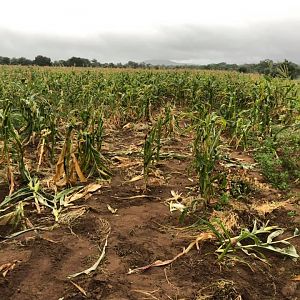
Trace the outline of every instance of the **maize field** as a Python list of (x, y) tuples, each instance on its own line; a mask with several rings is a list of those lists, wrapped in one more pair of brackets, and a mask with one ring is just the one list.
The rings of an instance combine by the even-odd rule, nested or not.
[(229, 299), (300, 299), (299, 239), (300, 209), (300, 83), (283, 75), (279, 78), (233, 72), (185, 70), (157, 70), (42, 67), (24, 67), (0, 66), (0, 299), (7, 299)]

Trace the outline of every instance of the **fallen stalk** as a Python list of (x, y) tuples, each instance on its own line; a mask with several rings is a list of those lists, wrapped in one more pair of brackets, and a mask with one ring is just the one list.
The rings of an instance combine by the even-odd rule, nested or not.
[(105, 241), (105, 242), (100, 255), (97, 261), (89, 268), (80, 272), (73, 274), (69, 275), (67, 278), (69, 279), (74, 278), (83, 274), (89, 275), (90, 273), (95, 271), (98, 267), (102, 260), (104, 259), (106, 251), (106, 248), (108, 244), (108, 234), (105, 240)]
[(12, 234), (8, 236), (1, 236), (0, 234), (0, 243), (5, 241), (8, 240), (15, 238), (23, 234), (33, 231), (41, 230), (42, 231), (52, 230), (55, 226), (51, 226), (53, 227), (35, 227), (26, 229)]
[(163, 260), (158, 260), (148, 265), (141, 267), (136, 268), (134, 269), (130, 269), (128, 273), (126, 274), (132, 274), (142, 272), (147, 270), (153, 267), (159, 267), (168, 265), (172, 263), (182, 256), (187, 254), (195, 245), (197, 249), (199, 252), (199, 242), (207, 240), (211, 240), (215, 239), (215, 235), (211, 233), (207, 232), (204, 232), (199, 235), (196, 239), (196, 240), (190, 243), (189, 246), (180, 253), (173, 258), (168, 260), (162, 261)]

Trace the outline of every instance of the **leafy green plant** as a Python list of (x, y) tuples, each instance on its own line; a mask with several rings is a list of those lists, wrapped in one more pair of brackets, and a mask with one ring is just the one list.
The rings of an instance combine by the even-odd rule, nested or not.
[(300, 149), (299, 129), (295, 131), (291, 130), (283, 131), (265, 140), (260, 147), (256, 150), (255, 157), (261, 168), (263, 174), (276, 188), (285, 189), (289, 188), (293, 181), (298, 181), (300, 178), (300, 165), (299, 161)]
[[(89, 177), (95, 175), (99, 177), (104, 179), (108, 179), (112, 176), (107, 166), (107, 161), (101, 153), (99, 148), (97, 151), (95, 143), (96, 142), (93, 138), (92, 134), (88, 132), (81, 132), (78, 145), (78, 150), (77, 148), (79, 159), (79, 163), (84, 174), (85, 174)], [(98, 145), (103, 142), (98, 138), (97, 143)]]
[(15, 127), (15, 123), (19, 121), (20, 115), (12, 112), (12, 103), (8, 101), (4, 110), (0, 115), (1, 128), (0, 131), (2, 138), (3, 136), (4, 143), (2, 155), (5, 157), (6, 163), (8, 167), (11, 165), (11, 159), (17, 162), (19, 167), (19, 171), (23, 181), (28, 182), (28, 171), (24, 160), (25, 156), (24, 147), (21, 137), (18, 131)]
[(33, 202), (35, 205), (38, 213), (42, 212), (41, 211), (41, 207), (45, 207), (49, 208), (52, 212), (54, 216), (56, 221), (58, 221), (58, 217), (64, 205), (64, 200), (66, 196), (81, 188), (81, 186), (66, 189), (53, 195), (46, 192), (42, 189), (40, 181), (35, 177), (31, 178), (30, 176), (27, 186), (25, 186), (16, 191), (9, 196), (6, 196), (4, 200), (0, 204), (0, 213), (1, 217), (14, 206), (18, 209), (18, 214), (19, 218), (24, 216), (23, 211), (23, 204)]
[(157, 121), (152, 127), (148, 134), (146, 135), (144, 144), (143, 149), (143, 173), (145, 181), (146, 185), (147, 184), (148, 174), (149, 174), (149, 170), (154, 161), (158, 161), (160, 157), (161, 142), (162, 132), (163, 121), (161, 117), (160, 116), (158, 120)]
[(165, 129), (166, 133), (167, 136), (171, 136), (174, 137), (175, 135), (176, 130), (179, 128), (177, 119), (173, 108), (169, 105), (167, 105), (164, 110), (164, 116), (163, 125)]
[(243, 198), (247, 197), (252, 191), (253, 193), (253, 187), (247, 182), (241, 178), (234, 178), (230, 180), (230, 184), (229, 191), (230, 195), (236, 199)]
[(293, 217), (297, 215), (297, 212), (293, 210), (288, 212), (287, 213), (288, 217)]
[(289, 186), (289, 175), (287, 171), (283, 171), (281, 167), (282, 167), (281, 161), (277, 158), (275, 154), (270, 151), (266, 151), (268, 152), (257, 153), (255, 157), (259, 164), (262, 170), (263, 175), (276, 187), (283, 190), (287, 189)]
[(200, 193), (208, 204), (210, 200), (214, 193), (214, 187), (213, 185), (216, 178), (213, 173), (215, 169), (216, 164), (219, 158), (219, 149), (220, 137), (222, 132), (225, 128), (226, 124), (225, 120), (214, 113), (210, 113), (203, 120), (199, 120), (199, 122), (196, 128), (196, 137), (194, 143), (194, 165), (196, 172), (198, 176), (198, 181)]
[(235, 252), (239, 250), (243, 251), (247, 255), (251, 255), (267, 263), (266, 257), (263, 251), (269, 251), (295, 259), (300, 258), (295, 248), (289, 241), (294, 238), (300, 236), (299, 230), (297, 229), (295, 230), (293, 235), (289, 237), (280, 239), (280, 236), (284, 233), (284, 229), (277, 226), (269, 226), (268, 222), (258, 227), (256, 220), (255, 219), (252, 230), (247, 229), (249, 228), (242, 229), (238, 236), (230, 237), (228, 232), (222, 227), (225, 235), (218, 234), (219, 239), (221, 239), (221, 243), (220, 247), (215, 252), (220, 253), (219, 260), (223, 259), (228, 253)]
[(21, 223), (25, 216), (24, 213), (24, 205), (22, 201), (20, 201), (8, 212), (7, 213), (7, 209), (0, 209), (0, 225), (11, 225), (11, 229), (16, 229), (20, 223)]
[(223, 208), (227, 206), (229, 204), (230, 198), (230, 194), (228, 193), (222, 193), (220, 197), (219, 196), (218, 201), (214, 208), (216, 210), (223, 210)]

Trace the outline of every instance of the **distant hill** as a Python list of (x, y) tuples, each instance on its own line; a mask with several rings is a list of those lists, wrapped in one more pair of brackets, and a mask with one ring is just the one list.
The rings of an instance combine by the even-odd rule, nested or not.
[(148, 64), (154, 66), (180, 66), (184, 64), (173, 62), (175, 61), (167, 60), (154, 59), (152, 60), (147, 60), (143, 61), (143, 63)]

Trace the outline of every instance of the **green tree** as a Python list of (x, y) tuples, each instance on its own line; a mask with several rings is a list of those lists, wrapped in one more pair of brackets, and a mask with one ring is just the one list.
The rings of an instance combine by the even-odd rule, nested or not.
[(89, 59), (77, 57), (72, 57), (67, 60), (67, 64), (68, 66), (83, 67), (87, 67), (91, 66), (91, 61), (90, 63)]
[(4, 57), (0, 56), (0, 65), (9, 65), (10, 63), (10, 58), (8, 57)]
[(36, 56), (33, 62), (35, 65), (42, 66), (50, 66), (52, 65), (51, 60), (50, 58), (40, 55)]
[(21, 58), (12, 58), (10, 61), (11, 64), (14, 65), (32, 65), (33, 63), (33, 61), (24, 57), (19, 57)]
[(136, 62), (132, 61), (128, 61), (127, 66), (127, 67), (132, 68), (138, 68), (139, 66), (140, 65)]
[(92, 59), (91, 62), (91, 66), (94, 67), (99, 67), (102, 65), (96, 60), (98, 59)]

